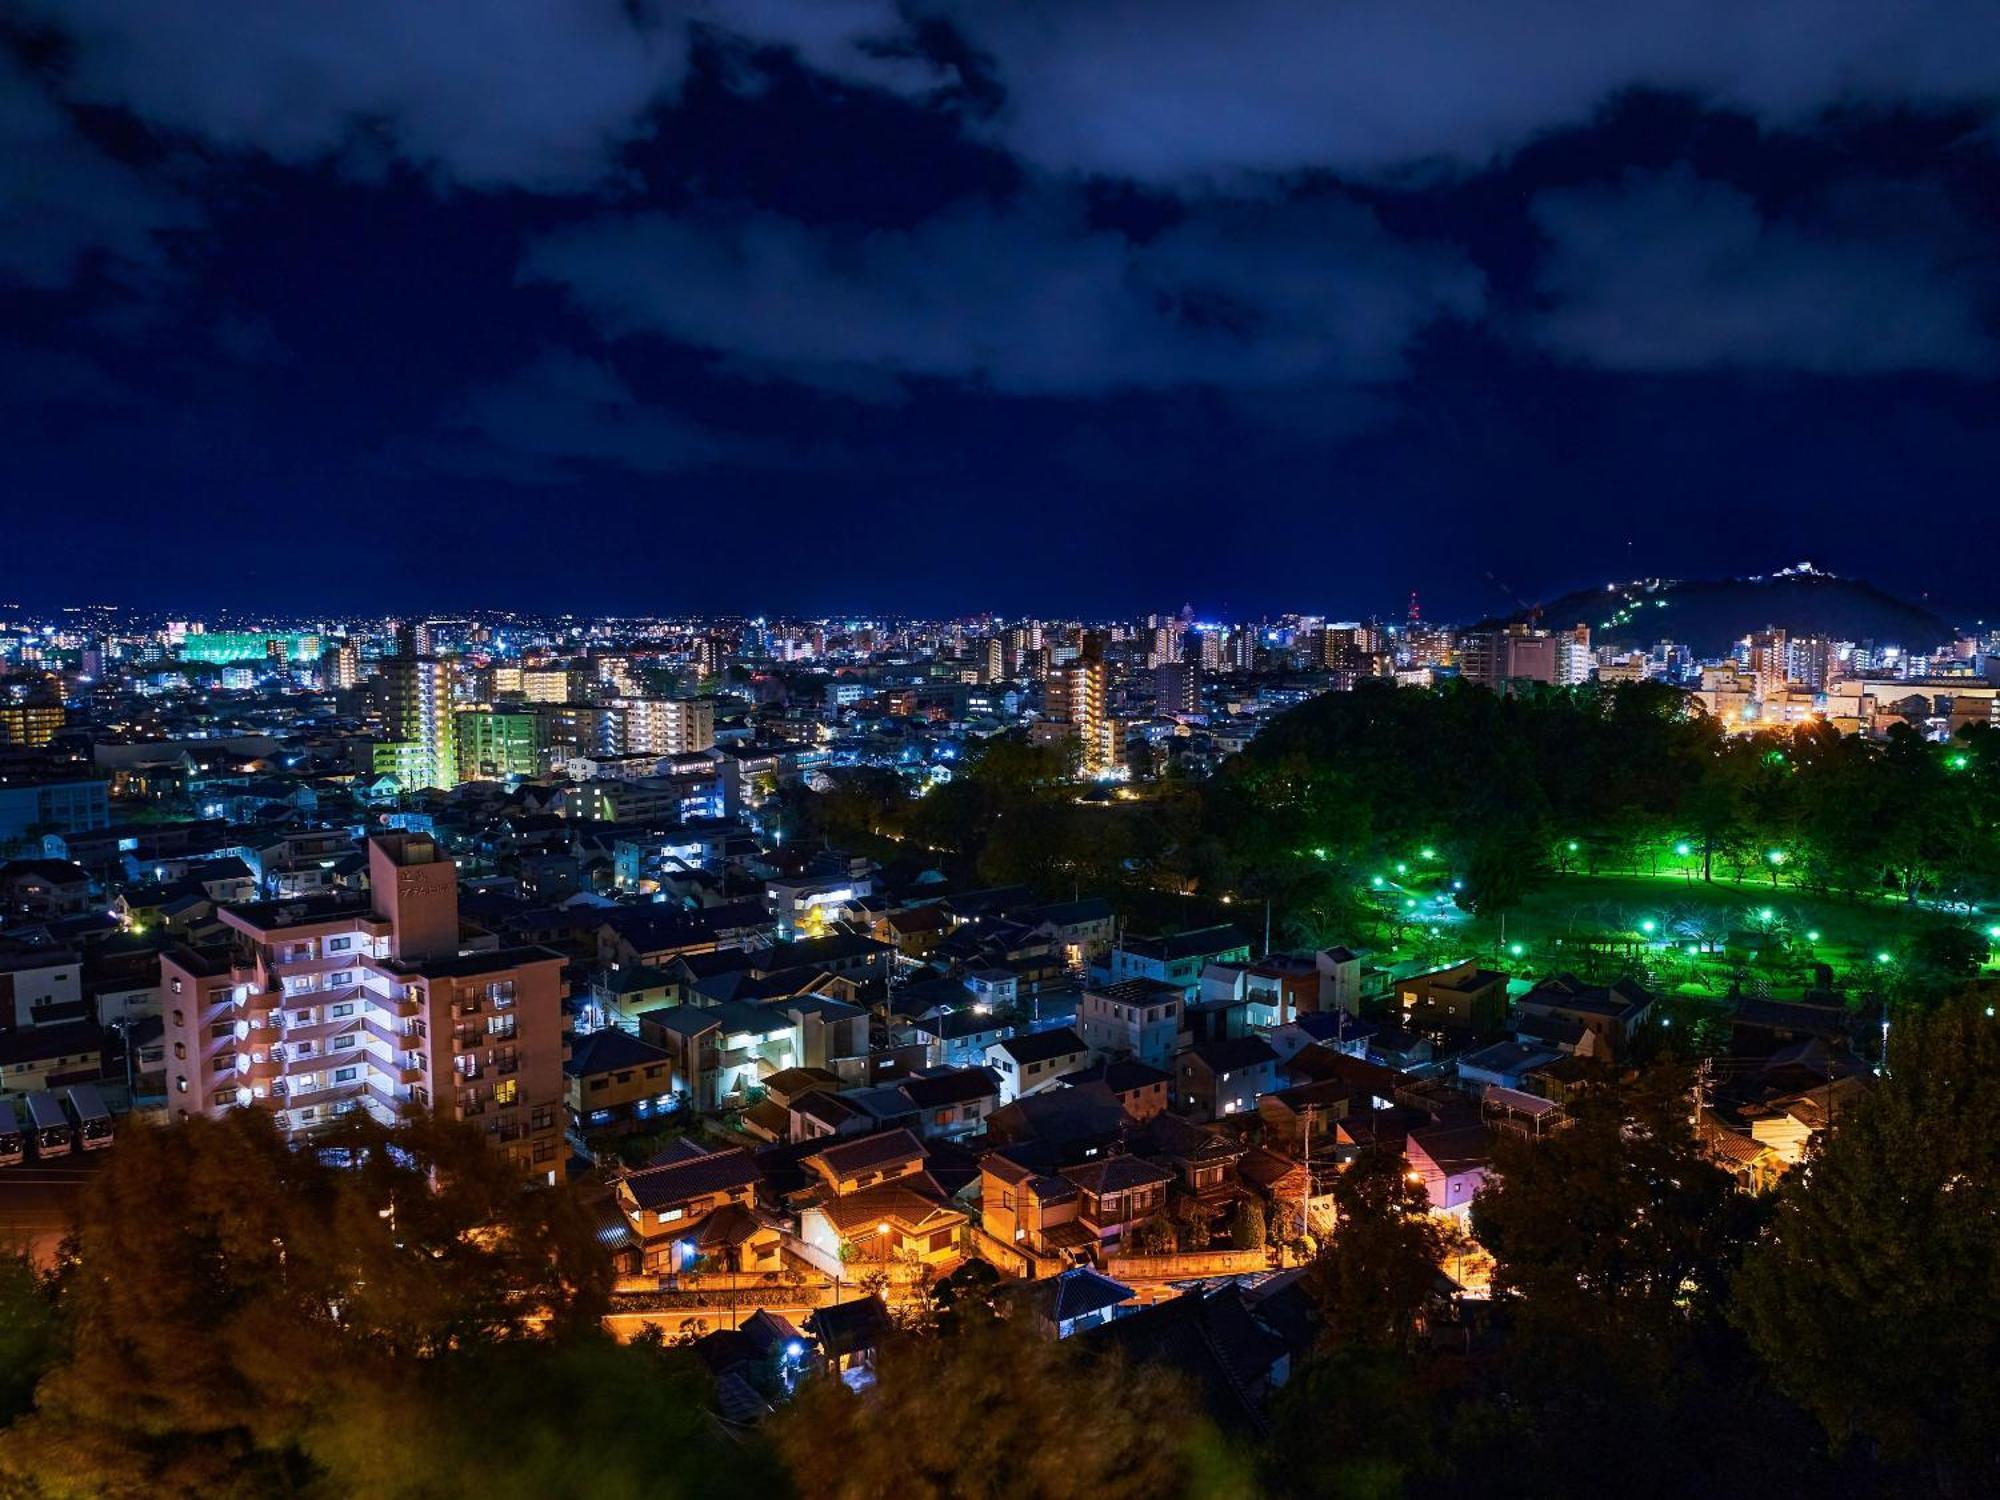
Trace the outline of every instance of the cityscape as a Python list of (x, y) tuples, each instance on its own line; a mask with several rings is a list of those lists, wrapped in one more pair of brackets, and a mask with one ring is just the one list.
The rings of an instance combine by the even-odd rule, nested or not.
[(2000, 25), (1976, 8), (1432, 3), (500, 0), (253, 6), (29, 0), (0, 18), (0, 1203), (0, 1495), (27, 1500), (1802, 1500), (2000, 1495), (2000, 507)]

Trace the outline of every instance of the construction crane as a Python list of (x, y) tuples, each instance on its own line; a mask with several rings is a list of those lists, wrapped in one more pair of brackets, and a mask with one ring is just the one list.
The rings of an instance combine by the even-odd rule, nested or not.
[(1543, 606), (1539, 602), (1531, 604), (1519, 595), (1511, 585), (1497, 578), (1493, 572), (1489, 570), (1484, 574), (1488, 581), (1514, 603), (1525, 617), (1530, 628), (1536, 627), (1543, 612)]

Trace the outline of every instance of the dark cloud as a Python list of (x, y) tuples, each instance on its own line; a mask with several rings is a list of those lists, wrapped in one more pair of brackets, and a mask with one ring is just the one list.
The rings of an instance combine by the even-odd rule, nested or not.
[(938, 0), (936, 7), (989, 61), (1005, 100), (986, 126), (997, 140), (1041, 167), (1173, 184), (1317, 168), (1371, 178), (1430, 162), (1475, 169), (1552, 128), (1581, 125), (1619, 92), (1640, 86), (1689, 94), (1784, 124), (1806, 121), (1832, 106), (1881, 102), (1989, 107), (2000, 92), (2000, 7), (1949, 0), (1641, 0), (1341, 0), (1008, 0)]
[(1974, 236), (1934, 195), (1916, 187), (1846, 186), (1836, 202), (1768, 218), (1748, 193), (1680, 169), (1630, 177), (1616, 185), (1541, 193), (1533, 203), (1534, 218), (1551, 242), (1538, 282), (1548, 307), (1533, 320), (1536, 338), (1562, 355), (1614, 370), (1682, 371), (1732, 365), (1848, 375), (1930, 370), (1976, 375), (1992, 373), (1995, 351), (1981, 308), (1992, 289), (1993, 257), (1960, 257)]
[(1482, 296), (1479, 273), (1455, 250), (1397, 240), (1365, 208), (1334, 196), (1303, 203), (1204, 201), (1168, 229), (1143, 240), (1089, 224), (1076, 200), (1053, 194), (1009, 206), (969, 203), (906, 232), (817, 227), (767, 213), (639, 214), (553, 235), (530, 251), (526, 275), (559, 283), (608, 333), (652, 333), (808, 381), (849, 384), (857, 372), (966, 381), (1011, 394), (1085, 393), (1191, 385), (1258, 388), (1332, 378), (1362, 382), (1395, 378), (1412, 337), (1435, 318), (1476, 315)]
[(77, 130), (68, 113), (51, 98), (34, 75), (4, 48), (0, 48), (0, 280), (49, 289), (68, 283), (85, 257), (100, 253), (148, 267), (157, 261), (159, 231), (194, 223), (194, 213), (180, 195), (98, 150)]
[(428, 468), (454, 474), (530, 486), (575, 484), (588, 476), (592, 466), (602, 464), (638, 474), (664, 475), (712, 464), (737, 452), (730, 442), (672, 414), (641, 402), (608, 364), (566, 351), (551, 351), (507, 380), (475, 389), (446, 415), (439, 438), (422, 442), (403, 455)]
[(686, 66), (686, 26), (676, 23), (642, 23), (622, 0), (345, 0), (332, 7), (309, 0), (171, 0), (48, 0), (34, 7), (73, 42), (66, 87), (77, 100), (126, 107), (156, 126), (191, 134), (224, 149), (255, 151), (298, 164), (384, 144), (406, 160), (465, 184), (562, 190), (592, 186), (606, 176), (618, 146), (644, 131), (653, 104), (676, 86)]

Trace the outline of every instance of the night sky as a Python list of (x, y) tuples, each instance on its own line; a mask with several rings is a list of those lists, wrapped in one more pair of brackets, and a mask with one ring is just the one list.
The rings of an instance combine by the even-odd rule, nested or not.
[(1470, 616), (1612, 577), (1760, 572), (1805, 558), (1956, 610), (1987, 610), (2000, 531), (2000, 7), (1963, 0), (1147, 0), (741, 0), (728, 4), (595, 0), (16, 0), (0, 61), (0, 511), (11, 534), (0, 597), (188, 609), (916, 610), (1108, 614), (1133, 610), (1398, 612), (1414, 586), (1435, 617)]

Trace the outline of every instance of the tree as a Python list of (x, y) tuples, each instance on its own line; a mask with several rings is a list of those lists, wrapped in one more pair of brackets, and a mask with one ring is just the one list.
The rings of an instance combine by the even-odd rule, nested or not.
[(1155, 1500), (1178, 1493), (1247, 1494), (1247, 1485), (1181, 1379), (1157, 1367), (1132, 1367), (1081, 1347), (1081, 1340), (1044, 1341), (1020, 1319), (969, 1324), (953, 1339), (903, 1337), (886, 1342), (879, 1353), (875, 1388), (860, 1396), (831, 1374), (808, 1380), (769, 1426), (805, 1500), (869, 1500), (892, 1493), (913, 1500), (994, 1500), (1017, 1496), (1103, 1500)]
[[(1783, 1413), (1769, 1414), (1762, 1386), (1723, 1318), (1730, 1275), (1756, 1230), (1757, 1208), (1703, 1153), (1689, 1124), (1687, 1097), (1664, 1077), (1625, 1088), (1598, 1086), (1573, 1105), (1574, 1123), (1537, 1141), (1503, 1136), (1493, 1149), (1494, 1178), (1472, 1203), (1471, 1228), (1492, 1257), (1496, 1313), (1510, 1328), (1492, 1379), (1497, 1446), (1515, 1455), (1542, 1495), (1590, 1495), (1624, 1490), (1668, 1494), (1712, 1493), (1747, 1475), (1772, 1450), (1791, 1462), (1797, 1452), (1753, 1437), (1784, 1430)], [(1619, 1442), (1593, 1449), (1575, 1442), (1576, 1432), (1615, 1423)]]
[(45, 1496), (176, 1496), (286, 1493), (312, 1478), (309, 1450), (318, 1425), (355, 1390), (393, 1383), (406, 1371), (470, 1347), (559, 1338), (596, 1325), (606, 1304), (611, 1271), (586, 1218), (565, 1191), (523, 1185), (517, 1168), (470, 1127), (427, 1120), (391, 1131), (355, 1114), (312, 1150), (292, 1150), (261, 1111), (234, 1111), (219, 1119), (196, 1118), (164, 1130), (131, 1125), (85, 1192), (61, 1306), (75, 1333), (68, 1354), (39, 1384), (36, 1412), (0, 1437), (0, 1475)]
[(1519, 1298), (1528, 1331), (1613, 1336), (1630, 1331), (1662, 1348), (1671, 1331), (1719, 1316), (1729, 1276), (1757, 1227), (1748, 1201), (1735, 1192), (1731, 1178), (1704, 1155), (1689, 1124), (1687, 1099), (1670, 1073), (1629, 1088), (1595, 1087), (1573, 1105), (1573, 1123), (1539, 1140), (1503, 1135), (1493, 1149), (1493, 1178), (1471, 1205), (1472, 1231), (1494, 1258), (1493, 1287), (1498, 1296)]
[(39, 1272), (24, 1254), (0, 1258), (0, 1427), (29, 1410), (37, 1382), (62, 1354), (67, 1332), (59, 1300), (57, 1279)]
[(1333, 1236), (1321, 1248), (1307, 1274), (1307, 1286), (1323, 1317), (1325, 1342), (1395, 1348), (1411, 1345), (1421, 1328), (1423, 1311), (1435, 1292), (1445, 1245), (1443, 1226), (1430, 1214), (1427, 1191), (1394, 1146), (1376, 1145), (1363, 1148), (1349, 1168), (1334, 1180), (1332, 1191), (1337, 1217)]
[(774, 1454), (762, 1444), (730, 1442), (707, 1419), (708, 1379), (693, 1354), (652, 1339), (622, 1345), (599, 1333), (548, 1345), (520, 1341), (476, 1346), (424, 1364), (403, 1366), (390, 1380), (348, 1387), (308, 1436), (308, 1449), (334, 1495), (379, 1497), (383, 1500), (444, 1500), (472, 1494), (497, 1500), (540, 1500), (565, 1496), (591, 1500), (659, 1500), (725, 1494), (784, 1496), (786, 1477)]
[(2000, 1028), (1987, 1012), (1995, 996), (1990, 988), (1964, 992), (1933, 1015), (1902, 1020), (1891, 1029), (1887, 1071), (1878, 1088), (1820, 1138), (1780, 1192), (1771, 1233), (1745, 1263), (1736, 1288), (1736, 1316), (1777, 1380), (1816, 1415), (1837, 1444), (1865, 1440), (1891, 1457), (1927, 1467), (1947, 1494), (2000, 1491), (2000, 1457), (1991, 1426), (1996, 1370), (2000, 1370), (2000, 1222), (1992, 1210), (2000, 1172)]
[(1265, 1212), (1260, 1205), (1248, 1198), (1238, 1202), (1232, 1217), (1230, 1235), (1232, 1247), (1238, 1250), (1260, 1250), (1266, 1246), (1266, 1227)]

